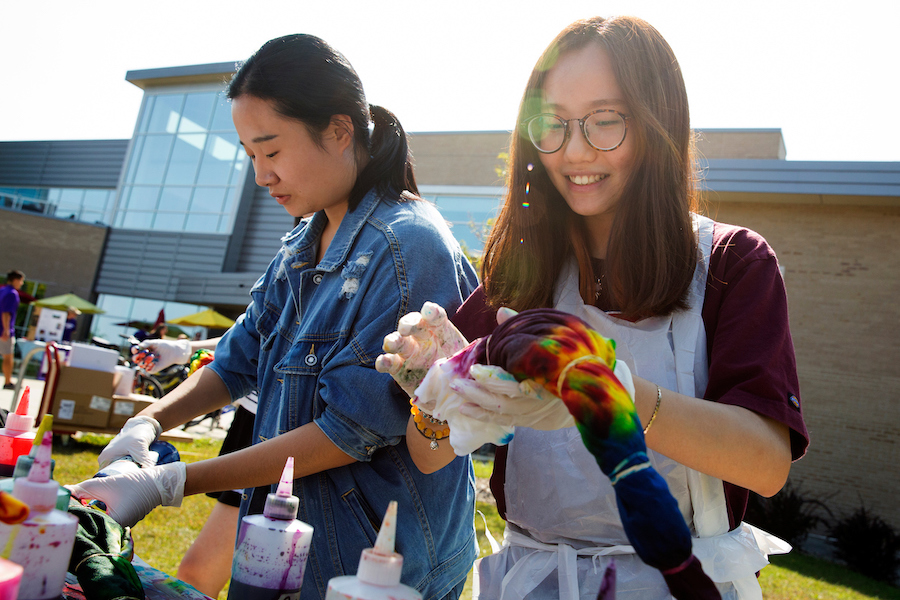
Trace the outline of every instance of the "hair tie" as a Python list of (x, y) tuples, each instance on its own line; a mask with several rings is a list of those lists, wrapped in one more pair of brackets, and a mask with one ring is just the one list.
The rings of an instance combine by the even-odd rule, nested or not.
[(557, 383), (557, 397), (562, 397), (562, 386), (565, 378), (570, 370), (578, 364), (587, 360), (596, 359), (606, 364), (603, 358), (592, 354), (590, 355), (583, 355), (569, 362), (560, 373)]

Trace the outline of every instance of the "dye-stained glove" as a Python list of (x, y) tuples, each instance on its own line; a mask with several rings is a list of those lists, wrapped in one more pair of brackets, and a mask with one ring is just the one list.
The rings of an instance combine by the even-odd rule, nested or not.
[[(430, 367), (438, 360), (453, 355), (467, 345), (466, 339), (449, 320), (445, 310), (440, 306), (431, 302), (425, 302), (420, 312), (409, 313), (400, 319), (397, 331), (385, 337), (383, 347), (385, 354), (380, 355), (374, 365), (379, 372), (390, 374), (402, 389), (411, 397), (424, 378)], [(419, 405), (424, 411), (429, 413), (433, 406)]]
[[(501, 426), (524, 427), (541, 430), (552, 430), (575, 426), (575, 420), (562, 400), (531, 380), (518, 381), (509, 373), (500, 367), (475, 364), (468, 371), (473, 380), (457, 379), (449, 386), (466, 401), (459, 408), (460, 414), (485, 422)], [(624, 362), (616, 361), (614, 373), (633, 400), (634, 386), (630, 370)]]
[(135, 470), (107, 477), (90, 479), (68, 487), (73, 496), (81, 500), (99, 500), (106, 504), (109, 515), (121, 525), (131, 528), (157, 506), (180, 506), (183, 499), (186, 476), (186, 462), (175, 462)]
[(174, 364), (185, 364), (189, 362), (193, 353), (190, 340), (178, 340), (174, 341), (160, 340), (146, 340), (132, 348), (133, 360), (138, 366), (150, 374), (154, 374)]
[(101, 452), (97, 459), (101, 469), (118, 459), (126, 456), (130, 456), (143, 467), (156, 465), (159, 453), (149, 450), (149, 445), (158, 439), (162, 432), (161, 426), (157, 420), (151, 417), (139, 415), (128, 419), (120, 431)]
[(479, 421), (505, 427), (526, 427), (543, 430), (552, 430), (575, 426), (575, 421), (561, 400), (530, 380), (519, 382), (510, 374), (500, 367), (479, 365), (471, 366), (469, 372), (472, 379), (455, 379), (449, 387), (458, 394), (464, 402), (458, 407), (461, 414)]

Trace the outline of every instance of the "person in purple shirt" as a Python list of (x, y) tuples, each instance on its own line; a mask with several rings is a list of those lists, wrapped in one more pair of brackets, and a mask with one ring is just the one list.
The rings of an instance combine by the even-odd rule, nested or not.
[(77, 326), (77, 319), (81, 312), (79, 309), (73, 306), (69, 306), (67, 312), (67, 317), (63, 333), (62, 342), (70, 342)]
[(12, 270), (7, 274), (6, 283), (0, 290), (0, 318), (2, 322), (0, 326), (0, 355), (2, 355), (2, 368), (5, 379), (4, 389), (13, 389), (12, 377), (13, 365), (13, 351), (15, 340), (15, 323), (19, 302), (19, 292), (24, 282), (25, 277), (24, 273), (18, 270)]

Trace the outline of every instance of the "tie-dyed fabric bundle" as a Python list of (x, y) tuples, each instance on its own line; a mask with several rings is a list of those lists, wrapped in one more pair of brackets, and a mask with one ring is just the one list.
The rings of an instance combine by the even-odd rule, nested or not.
[(464, 370), (475, 363), (502, 367), (520, 381), (531, 379), (562, 400), (572, 415), (586, 447), (613, 484), (624, 529), (636, 552), (645, 563), (661, 571), (674, 597), (680, 599), (704, 599), (721, 597), (693, 554), (690, 532), (664, 479), (651, 467), (640, 422), (631, 399), (611, 370), (615, 365), (615, 345), (574, 316), (554, 309), (535, 309), (522, 312), (497, 327), (493, 334), (474, 343), (451, 360), (461, 360)]

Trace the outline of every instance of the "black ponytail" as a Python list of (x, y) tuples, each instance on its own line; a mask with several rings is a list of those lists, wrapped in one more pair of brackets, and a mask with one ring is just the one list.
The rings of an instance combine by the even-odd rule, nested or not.
[[(272, 102), (280, 114), (304, 123), (317, 143), (321, 145), (321, 134), (335, 115), (349, 115), (354, 127), (354, 141), (358, 160), (368, 160), (358, 176), (349, 198), (349, 210), (353, 210), (372, 187), (383, 193), (392, 192), (399, 195), (406, 190), (418, 195), (406, 134), (396, 117), (386, 109), (368, 104), (358, 75), (345, 57), (319, 38), (304, 34), (294, 34), (270, 40), (241, 65), (228, 86), (227, 95), (231, 100), (246, 95)], [(369, 123), (370, 115), (374, 125), (370, 140)]]
[(413, 171), (412, 158), (409, 151), (407, 135), (395, 115), (383, 107), (370, 104), (370, 111), (374, 125), (369, 142), (370, 154), (368, 163), (359, 174), (350, 197), (351, 211), (370, 188), (376, 187), (380, 193), (392, 190), (396, 192), (409, 191), (418, 196), (418, 191)]

